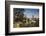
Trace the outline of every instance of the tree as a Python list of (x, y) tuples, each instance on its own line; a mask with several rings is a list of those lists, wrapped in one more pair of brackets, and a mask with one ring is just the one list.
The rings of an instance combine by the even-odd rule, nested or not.
[[(23, 19), (24, 14), (22, 13), (24, 13), (24, 9), (20, 8), (14, 8), (14, 16), (15, 22), (21, 21), (22, 23)], [(18, 17), (15, 17), (16, 16)]]

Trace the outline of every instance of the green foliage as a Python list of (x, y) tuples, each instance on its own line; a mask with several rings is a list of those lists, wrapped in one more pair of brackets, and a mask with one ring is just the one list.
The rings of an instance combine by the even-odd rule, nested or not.
[[(24, 14), (23, 14), (25, 10), (21, 8), (14, 8), (14, 27), (18, 26), (16, 24), (18, 23), (18, 24), (21, 24), (19, 25), (20, 27), (38, 27), (39, 26), (39, 18), (37, 19), (36, 18), (32, 18), (32, 20), (29, 19), (30, 18), (24, 17)], [(32, 22), (33, 19), (34, 21), (36, 21), (35, 23), (34, 22)], [(15, 16), (17, 16), (16, 18)], [(21, 23), (19, 23), (20, 21)], [(35, 17), (33, 16), (33, 17)]]

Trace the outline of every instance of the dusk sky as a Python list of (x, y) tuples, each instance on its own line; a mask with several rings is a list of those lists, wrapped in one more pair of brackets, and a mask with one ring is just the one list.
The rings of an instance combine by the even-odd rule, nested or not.
[(26, 8), (24, 12), (24, 15), (29, 18), (33, 18), (32, 17), (33, 14), (35, 18), (36, 16), (36, 18), (39, 17), (39, 9), (30, 9)]

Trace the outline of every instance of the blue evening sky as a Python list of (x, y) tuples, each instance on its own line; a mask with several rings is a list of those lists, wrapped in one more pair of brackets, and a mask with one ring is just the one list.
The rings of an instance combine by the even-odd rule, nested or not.
[(34, 15), (36, 17), (40, 16), (39, 15), (39, 9), (30, 9), (26, 8), (24, 12), (24, 15), (29, 18), (33, 17), (31, 16)]

